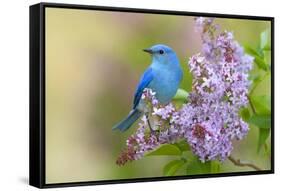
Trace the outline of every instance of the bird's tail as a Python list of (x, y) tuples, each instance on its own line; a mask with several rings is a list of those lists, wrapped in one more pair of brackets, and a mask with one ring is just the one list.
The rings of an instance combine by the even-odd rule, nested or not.
[(123, 132), (127, 130), (142, 114), (141, 112), (136, 109), (135, 109), (130, 112), (130, 113), (127, 117), (117, 124), (111, 129), (115, 130), (118, 129)]

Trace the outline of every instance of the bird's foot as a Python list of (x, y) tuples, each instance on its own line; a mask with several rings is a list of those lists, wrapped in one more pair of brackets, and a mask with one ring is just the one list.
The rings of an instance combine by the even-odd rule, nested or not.
[(154, 130), (151, 126), (148, 115), (146, 113), (146, 115), (148, 126), (150, 130), (150, 136), (152, 136), (156, 137), (156, 138), (158, 142), (157, 131), (158, 130)]
[(156, 130), (150, 129), (150, 134), (154, 136), (156, 136), (156, 132), (157, 134)]

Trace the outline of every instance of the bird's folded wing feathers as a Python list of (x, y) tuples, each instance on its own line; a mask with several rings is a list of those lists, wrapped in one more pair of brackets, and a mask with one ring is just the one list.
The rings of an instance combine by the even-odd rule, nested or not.
[(148, 68), (144, 73), (142, 77), (141, 78), (140, 83), (138, 85), (137, 89), (135, 93), (133, 105), (133, 109), (135, 109), (139, 103), (144, 89), (147, 87), (152, 80), (153, 78), (153, 72), (152, 68)]

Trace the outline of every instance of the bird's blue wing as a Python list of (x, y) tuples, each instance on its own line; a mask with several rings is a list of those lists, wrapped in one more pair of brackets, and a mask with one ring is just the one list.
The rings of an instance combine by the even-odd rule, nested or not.
[(153, 78), (153, 72), (152, 68), (148, 68), (144, 73), (142, 77), (135, 93), (133, 105), (133, 109), (135, 109), (139, 103), (144, 89), (147, 87), (152, 80)]

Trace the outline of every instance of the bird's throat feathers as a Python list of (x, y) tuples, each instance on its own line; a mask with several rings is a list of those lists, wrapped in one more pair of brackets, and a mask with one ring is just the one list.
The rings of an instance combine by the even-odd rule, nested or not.
[(151, 64), (153, 68), (156, 67), (169, 67), (167, 68), (172, 67), (176, 67), (180, 65), (179, 62), (178, 58), (177, 58), (176, 54), (172, 53), (174, 54), (168, 54), (164, 56), (154, 55), (152, 57), (152, 64)]

